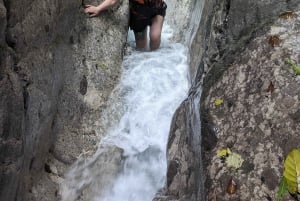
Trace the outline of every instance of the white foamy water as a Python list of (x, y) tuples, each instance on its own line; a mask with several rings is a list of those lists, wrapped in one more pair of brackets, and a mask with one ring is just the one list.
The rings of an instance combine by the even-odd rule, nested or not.
[[(96, 194), (89, 200), (100, 201), (151, 201), (159, 189), (164, 187), (167, 163), (166, 158), (166, 146), (172, 117), (176, 109), (187, 96), (188, 84), (187, 48), (181, 44), (175, 44), (168, 40), (171, 35), (171, 31), (168, 27), (164, 25), (162, 43), (161, 48), (156, 51), (148, 52), (144, 52), (132, 51), (130, 55), (126, 56), (123, 63), (123, 70), (120, 82), (115, 92), (120, 100), (115, 101), (118, 111), (122, 111), (117, 124), (107, 129), (108, 134), (100, 143), (100, 147), (107, 145), (114, 145), (123, 149), (124, 161), (122, 164), (122, 169), (113, 182), (111, 188), (98, 195)], [(72, 200), (71, 191), (78, 192), (99, 178), (92, 174), (99, 175), (94, 170), (89, 172), (89, 168), (99, 156), (95, 156), (81, 168), (75, 166), (67, 176), (67, 185), (63, 186), (63, 200)], [(79, 180), (75, 180), (76, 175), (82, 174)], [(76, 181), (80, 186), (76, 190)], [(114, 109), (114, 104), (109, 107)], [(107, 115), (112, 118), (115, 115)], [(102, 152), (98, 151), (95, 155)]]

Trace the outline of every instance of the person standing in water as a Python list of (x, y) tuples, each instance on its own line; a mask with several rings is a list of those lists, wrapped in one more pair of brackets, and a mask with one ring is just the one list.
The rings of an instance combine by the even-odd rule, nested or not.
[[(129, 0), (130, 6), (130, 19), (129, 26), (133, 31), (135, 36), (136, 48), (142, 50), (146, 48), (147, 44), (147, 27), (150, 26), (150, 49), (155, 50), (159, 48), (161, 41), (161, 35), (164, 19), (166, 12), (167, 7), (166, 3), (162, 0)], [(90, 17), (94, 17), (98, 15), (103, 11), (112, 7), (117, 4), (121, 0), (105, 0), (97, 6), (89, 5), (85, 5), (84, 13), (88, 13)]]

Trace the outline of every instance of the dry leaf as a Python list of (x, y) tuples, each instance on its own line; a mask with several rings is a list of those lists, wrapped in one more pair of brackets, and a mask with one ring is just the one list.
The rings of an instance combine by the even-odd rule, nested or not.
[(268, 87), (267, 92), (273, 93), (275, 89), (274, 84), (271, 82), (273, 81), (271, 81)]
[(231, 178), (228, 183), (226, 191), (228, 194), (234, 194), (236, 192), (237, 186), (236, 182), (232, 179), (234, 178)]
[(269, 43), (272, 47), (279, 46), (280, 42), (280, 40), (278, 36), (276, 35), (272, 36), (270, 36), (269, 41)]
[(286, 19), (290, 19), (294, 17), (294, 12), (292, 11), (286, 11), (282, 13), (278, 16), (281, 18)]

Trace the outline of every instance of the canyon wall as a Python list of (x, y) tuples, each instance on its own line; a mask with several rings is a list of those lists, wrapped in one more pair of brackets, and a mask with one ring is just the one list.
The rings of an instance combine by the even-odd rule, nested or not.
[[(96, 126), (101, 112), (105, 106), (107, 98), (118, 81), (127, 33), (128, 21), (128, 3), (123, 2), (111, 10), (101, 14), (102, 18), (88, 18), (83, 12), (82, 3), (98, 3), (93, 2), (18, 0), (0, 0), (0, 87), (1, 101), (0, 110), (1, 161), (0, 190), (1, 200), (35, 200), (35, 190), (31, 188), (46, 173), (55, 172), (57, 177), (50, 177), (53, 181), (60, 182), (55, 179), (62, 175), (66, 167), (75, 161), (80, 154), (93, 151), (97, 145), (98, 138), (105, 134)], [(41, 194), (42, 200), (46, 200), (45, 195)], [(57, 164), (57, 168), (53, 169), (53, 164)], [(52, 185), (55, 191), (58, 185)], [(53, 193), (54, 201), (56, 195)]]
[[(205, 1), (200, 23), (198, 30), (190, 46), (191, 70), (192, 85), (188, 99), (183, 103), (174, 116), (169, 139), (168, 150), (168, 169), (166, 186), (154, 200), (251, 200), (276, 199), (275, 195), (279, 185), (284, 157), (290, 149), (299, 147), (294, 142), (299, 138), (299, 92), (295, 87), (299, 81), (299, 77), (285, 64), (285, 59), (292, 59), (295, 63), (299, 63), (299, 51), (295, 38), (299, 38), (298, 19), (299, 1), (248, 1), (244, 0), (234, 1), (226, 1)], [(237, 172), (231, 172), (217, 155), (217, 150), (228, 148), (239, 154), (244, 160), (243, 166)], [(232, 196), (226, 193), (227, 184), (232, 176), (238, 184), (236, 193)], [(281, 42), (274, 47), (267, 42), (272, 34), (278, 35)], [(279, 18), (284, 11), (294, 11), (293, 16), (286, 19)], [(214, 101), (221, 100), (221, 107), (217, 106)], [(270, 83), (275, 84), (275, 91), (270, 87)], [(202, 90), (201, 104), (198, 97)]]
[[(264, 1), (232, 0), (182, 1), (177, 0), (169, 9), (170, 15), (179, 17), (166, 19), (174, 28), (174, 40), (186, 43), (190, 49), (190, 67), (191, 87), (188, 99), (184, 101), (178, 109), (173, 119), (168, 146), (168, 169), (166, 185), (154, 200), (237, 200), (241, 197), (245, 200), (261, 200), (275, 195), (281, 174), (283, 159), (290, 149), (299, 146), (295, 143), (299, 138), (299, 79), (285, 63), (285, 59), (291, 59), (296, 63), (300, 63), (298, 44), (299, 32), (299, 0)], [(101, 115), (111, 92), (118, 81), (128, 28), (128, 2), (124, 1), (113, 9), (103, 12), (99, 18), (88, 18), (83, 12), (82, 3), (98, 3), (94, 2), (18, 0), (0, 0), (0, 160), (1, 164), (0, 187), (0, 200), (58, 200), (58, 187), (67, 168), (80, 157), (91, 155), (97, 147), (98, 139), (105, 134), (101, 128)], [(245, 161), (235, 176), (238, 184), (237, 195), (230, 196), (225, 193), (227, 182), (232, 175), (216, 155), (217, 150), (228, 147), (242, 156)], [(278, 35), (280, 43), (272, 46), (267, 42), (272, 34)], [(290, 19), (279, 19), (280, 14), (288, 10), (295, 11)], [(219, 106), (213, 103), (218, 98), (224, 102)], [(175, 13), (179, 8), (183, 13)]]

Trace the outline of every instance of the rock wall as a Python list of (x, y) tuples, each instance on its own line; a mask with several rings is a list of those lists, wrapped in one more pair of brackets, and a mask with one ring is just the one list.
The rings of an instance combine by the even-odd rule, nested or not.
[[(66, 1), (6, 0), (0, 2), (0, 100), (0, 119), (1, 153), (0, 198), (4, 200), (43, 200), (48, 199), (57, 200), (57, 184), (50, 189), (49, 196), (38, 192), (46, 182), (58, 182), (66, 167), (75, 161), (78, 156), (83, 153), (92, 152), (96, 146), (97, 139), (103, 135), (99, 126), (101, 112), (105, 106), (105, 102), (118, 80), (123, 53), (126, 40), (128, 17), (128, 5), (125, 1), (111, 10), (101, 14), (102, 17), (90, 19), (83, 14), (82, 2)], [(31, 188), (34, 183), (35, 188)]]
[[(157, 196), (155, 200), (244, 200), (260, 200), (267, 199), (277, 193), (274, 184), (269, 191), (251, 191), (265, 186), (257, 185), (257, 181), (262, 177), (262, 181), (269, 184), (279, 182), (280, 166), (275, 171), (262, 171), (274, 166), (281, 165), (282, 159), (272, 164), (273, 157), (282, 157), (284, 148), (280, 144), (272, 145), (273, 141), (266, 140), (273, 128), (274, 133), (277, 127), (268, 125), (268, 121), (266, 115), (260, 115), (261, 119), (248, 126), (252, 128), (263, 127), (259, 134), (246, 129), (251, 119), (243, 117), (249, 113), (250, 116), (266, 109), (262, 106), (258, 109), (259, 105), (254, 103), (261, 102), (260, 95), (254, 98), (251, 93), (257, 85), (261, 87), (261, 92), (267, 89), (272, 79), (279, 87), (292, 73), (290, 69), (283, 72), (285, 78), (271, 77), (276, 73), (268, 72), (267, 68), (258, 67), (262, 62), (259, 57), (262, 53), (244, 52), (250, 45), (254, 50), (259, 44), (250, 42), (260, 36), (265, 39), (264, 49), (262, 52), (268, 52), (268, 36), (267, 32), (271, 25), (283, 11), (299, 9), (299, 1), (249, 1), (245, 0), (229, 1), (205, 1), (199, 28), (191, 45), (191, 69), (192, 85), (188, 100), (183, 103), (174, 116), (169, 141), (167, 183), (161, 194)], [(249, 172), (244, 172), (243, 176), (239, 176), (238, 183), (240, 191), (234, 196), (225, 196), (227, 184), (228, 175), (218, 169), (222, 166), (215, 156), (217, 149), (229, 147), (240, 152), (247, 161), (244, 168)], [(279, 124), (282, 130), (293, 130), (289, 136), (293, 136), (297, 138), (296, 134), (299, 128), (294, 125), (298, 123), (293, 120), (281, 119), (289, 116), (294, 117), (298, 114), (296, 108), (299, 107), (295, 95), (292, 100), (288, 98), (293, 107), (279, 119), (272, 121), (272, 125)], [(201, 128), (202, 132), (198, 131), (195, 138), (195, 130), (187, 128), (199, 127), (200, 122), (195, 121), (195, 117), (200, 115), (200, 109), (192, 110), (198, 97), (194, 95), (200, 91), (203, 82), (203, 91), (201, 101)], [(276, 68), (276, 65), (284, 66), (283, 59), (274, 64), (273, 57), (285, 55), (277, 52), (264, 57), (268, 66)], [(220, 108), (214, 106), (214, 100), (218, 97), (225, 99), (224, 105)], [(260, 86), (256, 84), (257, 76), (269, 78)], [(268, 161), (258, 166), (253, 165), (252, 158)], [(250, 91), (244, 92), (245, 87), (239, 87), (238, 80), (246, 83)], [(283, 101), (287, 95), (277, 93), (277, 102)], [(260, 155), (266, 148), (270, 152), (274, 151), (273, 155)], [(254, 146), (249, 146), (249, 142), (245, 142), (245, 136), (249, 136)], [(250, 62), (249, 57), (259, 60), (247, 65), (245, 62)], [(272, 136), (275, 138), (286, 139), (282, 134)], [(270, 109), (269, 113), (279, 114), (276, 110)], [(194, 139), (194, 143), (200, 145), (194, 150), (196, 146), (191, 143), (191, 139)], [(229, 66), (234, 62), (237, 64), (228, 71)], [(251, 180), (254, 173), (257, 177), (255, 181)], [(297, 37), (299, 33), (295, 31), (292, 37)], [(239, 59), (241, 54), (248, 59)], [(299, 58), (294, 56), (294, 60), (299, 63)], [(240, 65), (248, 66), (243, 71)], [(257, 147), (260, 151), (259, 153), (254, 151)], [(198, 162), (202, 161), (203, 169)], [(231, 102), (229, 97), (235, 97)], [(245, 98), (251, 95), (251, 100)], [(295, 51), (293, 55), (299, 55)], [(200, 181), (196, 181), (201, 175)], [(232, 115), (233, 110), (237, 113)], [(292, 55), (291, 51), (287, 56)], [(242, 118), (237, 119), (236, 115)], [(254, 57), (249, 56), (254, 53)], [(261, 122), (265, 122), (262, 127)], [(205, 189), (204, 193), (200, 189)], [(270, 75), (266, 76), (267, 71)], [(234, 109), (230, 109), (233, 105)], [(243, 146), (240, 142), (244, 142)]]
[(185, 38), (185, 36), (189, 28), (189, 26), (191, 22), (191, 13), (190, 11), (194, 4), (194, 1), (188, 0), (165, 0), (165, 1), (167, 5), (167, 10), (165, 18), (166, 23), (164, 24), (167, 24), (172, 27), (173, 35), (172, 41), (180, 42), (184, 42)]
[[(300, 63), (300, 49), (296, 46), (300, 41), (300, 11), (294, 13), (289, 19), (279, 18), (271, 27), (269, 31), (251, 40), (244, 51), (240, 53), (240, 57), (235, 60), (224, 73), (217, 83), (212, 86), (204, 99), (203, 106), (211, 117), (217, 129), (218, 142), (212, 153), (208, 163), (207, 174), (210, 185), (207, 200), (245, 200), (263, 200), (267, 199), (276, 200), (280, 181), (283, 174), (283, 165), (285, 157), (293, 148), (299, 148), (300, 126), (299, 112), (300, 102), (300, 78), (285, 62), (290, 59), (296, 63)], [(242, 166), (236, 170), (227, 166), (217, 154), (218, 150), (228, 147), (244, 159)], [(235, 193), (231, 195), (226, 192), (227, 184), (232, 176), (237, 186)], [(280, 37), (280, 42), (274, 44), (268, 39), (273, 36)], [(217, 106), (213, 103), (218, 97), (225, 101), (222, 105)], [(291, 200), (288, 196), (285, 200)]]

